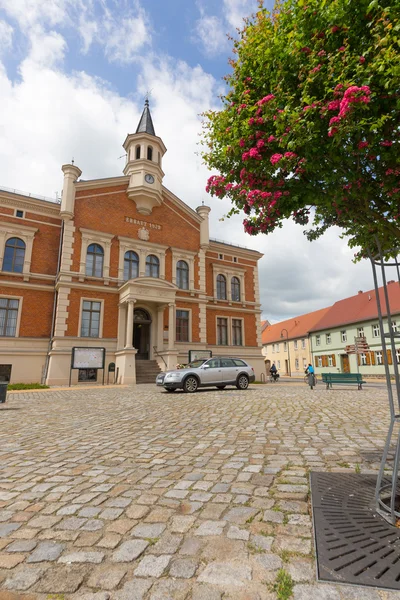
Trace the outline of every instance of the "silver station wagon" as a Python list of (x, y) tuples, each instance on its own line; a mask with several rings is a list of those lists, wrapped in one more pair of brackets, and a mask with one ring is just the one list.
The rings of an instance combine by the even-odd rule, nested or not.
[(168, 392), (172, 392), (178, 389), (182, 389), (186, 392), (191, 393), (195, 392), (200, 387), (211, 387), (215, 386), (219, 389), (223, 389), (228, 385), (235, 386), (241, 390), (247, 389), (249, 384), (255, 381), (255, 376), (254, 369), (243, 360), (235, 357), (217, 357), (219, 358), (201, 359), (192, 362), (179, 369), (160, 373), (156, 379), (156, 384), (165, 388)]

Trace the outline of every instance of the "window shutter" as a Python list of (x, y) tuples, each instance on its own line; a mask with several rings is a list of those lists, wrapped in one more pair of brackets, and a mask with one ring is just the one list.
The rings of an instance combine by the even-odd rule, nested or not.
[(322, 360), (323, 367), (327, 367), (328, 365), (328, 360), (326, 355), (323, 355)]
[(315, 367), (318, 367), (318, 358), (316, 355), (315, 360)]
[(360, 367), (361, 361), (361, 359), (360, 354), (357, 354), (357, 363)]
[(387, 356), (388, 364), (391, 365), (392, 365), (392, 354), (390, 349), (388, 349), (387, 352)]
[(333, 367), (336, 367), (336, 361), (335, 354), (332, 354), (332, 363)]
[(371, 351), (370, 353), (371, 359), (371, 364), (374, 365), (376, 364), (375, 352)]
[(366, 354), (366, 364), (369, 365), (371, 364), (370, 354), (368, 351)]

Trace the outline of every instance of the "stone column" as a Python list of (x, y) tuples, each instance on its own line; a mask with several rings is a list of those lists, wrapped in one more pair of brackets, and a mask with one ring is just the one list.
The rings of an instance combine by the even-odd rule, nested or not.
[(131, 300), (127, 302), (127, 310), (126, 327), (126, 331), (125, 348), (133, 348), (133, 336), (134, 314), (134, 307), (135, 301)]
[(125, 346), (126, 324), (126, 309), (124, 304), (119, 304), (118, 309), (118, 315), (117, 346), (117, 350), (123, 349)]
[(163, 339), (164, 313), (165, 305), (164, 305), (157, 307), (157, 349), (159, 352), (163, 350)]
[(169, 310), (169, 319), (168, 340), (168, 350), (172, 350), (174, 349), (175, 339), (175, 304), (171, 303), (168, 304)]

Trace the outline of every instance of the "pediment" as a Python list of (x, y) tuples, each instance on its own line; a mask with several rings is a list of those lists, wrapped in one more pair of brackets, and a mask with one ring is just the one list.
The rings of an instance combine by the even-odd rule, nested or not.
[(140, 277), (124, 282), (120, 289), (120, 300), (124, 301), (128, 299), (136, 299), (156, 301), (175, 301), (177, 286), (169, 282), (162, 279), (151, 277)]

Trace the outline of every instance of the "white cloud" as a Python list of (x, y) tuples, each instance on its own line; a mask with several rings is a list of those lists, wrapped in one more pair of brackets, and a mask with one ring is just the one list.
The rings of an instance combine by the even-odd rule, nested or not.
[(22, 31), (26, 31), (39, 23), (45, 26), (53, 27), (63, 23), (70, 18), (71, 13), (78, 11), (85, 10), (85, 6), (90, 5), (90, 1), (84, 0), (0, 0), (0, 9), (4, 10), (6, 14), (17, 22)]
[(13, 29), (6, 21), (0, 20), (0, 52), (6, 51), (12, 47)]
[(241, 29), (243, 26), (243, 19), (249, 16), (256, 11), (258, 5), (257, 0), (223, 0), (224, 10), (224, 14), (225, 18), (231, 27)]
[(229, 45), (226, 34), (224, 22), (219, 18), (215, 16), (208, 16), (204, 15), (196, 22), (195, 29), (195, 36), (202, 45), (203, 53), (207, 56), (211, 57), (216, 55), (221, 52), (225, 52), (229, 51)]
[(64, 38), (58, 32), (52, 31), (46, 34), (39, 26), (30, 35), (31, 49), (28, 60), (37, 64), (37, 65), (50, 67), (63, 61), (65, 52), (67, 48)]
[(151, 37), (146, 22), (143, 10), (142, 13), (135, 17), (124, 18), (120, 20), (113, 19), (105, 23), (105, 30), (106, 34), (104, 44), (106, 57), (112, 62), (129, 63), (136, 59), (138, 51), (145, 45), (151, 43)]

